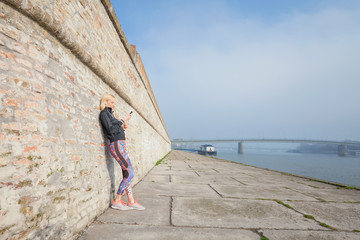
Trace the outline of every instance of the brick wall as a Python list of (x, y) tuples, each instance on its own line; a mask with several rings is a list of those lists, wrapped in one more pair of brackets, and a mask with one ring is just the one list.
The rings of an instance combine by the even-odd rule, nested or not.
[(51, 0), (47, 1), (31, 0), (0, 0), (0, 117), (1, 121), (0, 142), (0, 239), (73, 239), (98, 215), (108, 207), (113, 190), (117, 188), (121, 178), (120, 168), (109, 155), (100, 127), (98, 119), (100, 98), (107, 92), (116, 96), (118, 115), (124, 116), (132, 110), (134, 114), (126, 133), (132, 162), (135, 172), (134, 183), (138, 182), (170, 149), (170, 141), (163, 121), (140, 58), (137, 53), (133, 54), (109, 1), (105, 0)]

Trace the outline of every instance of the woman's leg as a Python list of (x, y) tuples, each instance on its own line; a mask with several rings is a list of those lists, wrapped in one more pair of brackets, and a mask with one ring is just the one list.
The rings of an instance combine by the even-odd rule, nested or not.
[(125, 177), (124, 179), (123, 177), (124, 184), (124, 187), (128, 198), (128, 202), (133, 203), (134, 201), (133, 195), (132, 192), (132, 187), (130, 182), (133, 178), (134, 176), (134, 172), (129, 156), (128, 148), (125, 140), (124, 142), (120, 142), (121, 148), (118, 149), (120, 149), (120, 153), (128, 165), (127, 172), (128, 173), (124, 173), (129, 175), (124, 182)]
[(126, 190), (128, 198), (130, 203), (134, 202), (133, 196), (132, 195), (132, 191), (130, 182), (134, 176), (134, 172), (129, 158), (126, 143), (125, 141), (118, 140), (120, 141), (113, 142), (110, 146), (111, 152), (113, 156), (120, 165), (122, 169), (123, 177), (122, 182), (120, 183), (115, 201), (116, 202), (120, 201), (123, 194), (125, 190)]
[(126, 187), (126, 193), (128, 198), (128, 202), (130, 203), (134, 203), (135, 200), (134, 200), (132, 192), (132, 187), (130, 183), (127, 189)]
[(112, 153), (115, 159), (118, 161), (122, 168), (123, 175), (123, 179), (121, 183), (120, 184), (117, 194), (118, 194), (115, 200), (116, 205), (119, 201), (122, 205), (123, 206), (115, 207), (120, 209), (121, 210), (128, 210), (123, 208), (124, 204), (121, 200), (121, 197), (124, 191), (126, 190), (128, 201), (127, 207), (131, 209), (140, 210), (145, 210), (145, 207), (144, 207), (136, 201), (135, 202), (133, 196), (132, 192), (132, 188), (130, 182), (134, 176), (134, 171), (131, 164), (128, 154), (128, 151), (127, 146), (125, 141), (116, 141), (111, 148)]

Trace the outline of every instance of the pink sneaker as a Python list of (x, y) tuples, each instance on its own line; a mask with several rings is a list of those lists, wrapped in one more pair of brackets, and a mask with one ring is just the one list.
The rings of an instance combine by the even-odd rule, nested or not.
[(111, 208), (121, 210), (127, 210), (132, 209), (126, 205), (124, 201), (121, 200), (117, 202), (116, 203), (114, 199), (111, 206)]
[(138, 199), (136, 198), (135, 202), (131, 204), (131, 203), (128, 202), (127, 205), (130, 209), (139, 210), (145, 210), (145, 207), (144, 207), (137, 202)]

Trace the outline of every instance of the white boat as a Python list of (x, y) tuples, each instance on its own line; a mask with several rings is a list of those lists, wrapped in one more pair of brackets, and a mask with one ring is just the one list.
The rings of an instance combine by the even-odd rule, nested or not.
[(207, 144), (206, 145), (202, 145), (200, 146), (200, 150), (198, 150), (198, 154), (207, 155), (215, 155), (218, 153), (215, 150), (214, 146)]

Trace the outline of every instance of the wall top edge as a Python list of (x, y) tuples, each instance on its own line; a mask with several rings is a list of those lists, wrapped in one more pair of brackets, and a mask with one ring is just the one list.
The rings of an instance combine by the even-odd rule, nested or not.
[[(124, 45), (125, 48), (135, 68), (138, 72), (141, 79), (144, 85), (148, 92), (150, 98), (153, 103), (160, 120), (167, 134), (168, 135), (166, 126), (161, 113), (157, 104), (156, 99), (154, 99), (150, 96), (154, 96), (153, 92), (151, 88), (149, 89), (146, 84), (145, 81), (141, 75), (137, 65), (136, 62), (136, 55), (139, 54), (136, 50), (136, 46), (129, 43), (124, 32), (117, 16), (112, 5), (110, 0), (99, 0), (101, 1), (109, 16), (118, 34), (120, 39)], [(170, 140), (169, 136), (168, 137)]]

